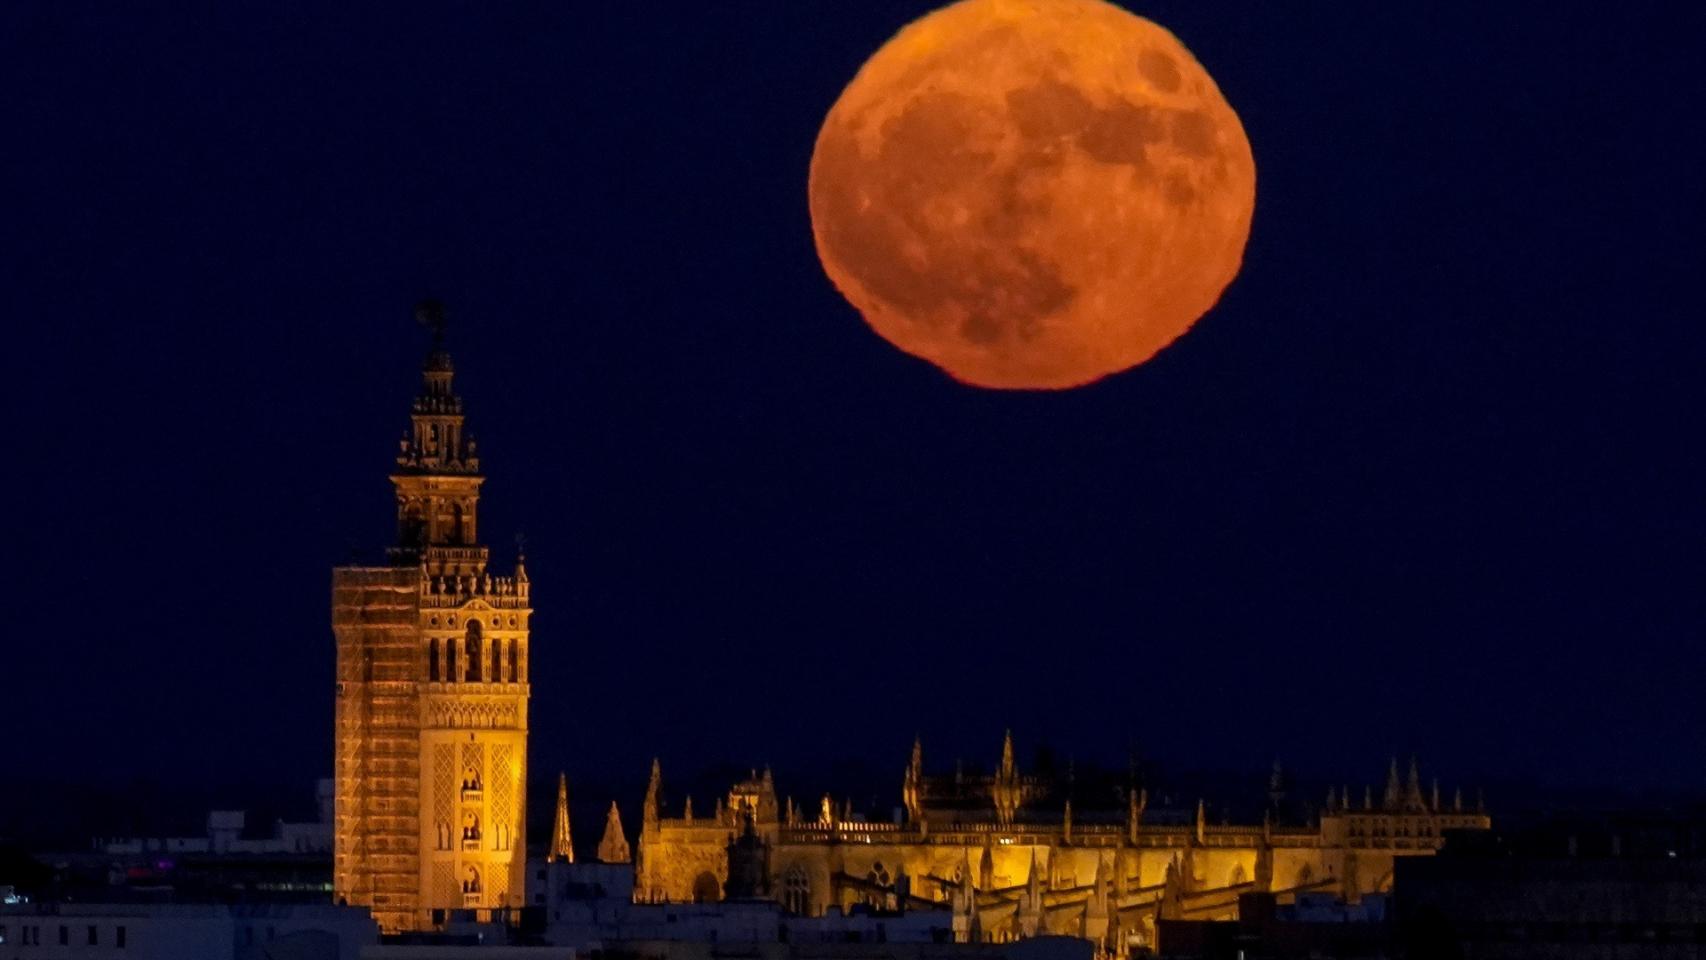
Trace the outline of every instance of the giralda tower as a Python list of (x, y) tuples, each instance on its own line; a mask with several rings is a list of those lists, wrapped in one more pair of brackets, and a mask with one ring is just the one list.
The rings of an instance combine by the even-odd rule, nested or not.
[(393, 475), (398, 535), (385, 566), (345, 566), (333, 570), (332, 620), (337, 649), (335, 898), (369, 908), (385, 931), (420, 930), (443, 924), (446, 910), (520, 908), (523, 900), (530, 593), (524, 562), (518, 558), (513, 577), (494, 576), (477, 534), (478, 499), (483, 480), (474, 442), (465, 429), (462, 400), (453, 390), (453, 364), (443, 345), (443, 315), (433, 303), (420, 309), (435, 335)]

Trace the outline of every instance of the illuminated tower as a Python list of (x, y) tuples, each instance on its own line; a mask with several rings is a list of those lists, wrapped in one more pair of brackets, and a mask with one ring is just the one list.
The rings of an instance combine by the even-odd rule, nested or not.
[(519, 908), (523, 901), (530, 588), (521, 558), (512, 577), (493, 576), (477, 533), (477, 509), (482, 477), (474, 443), (465, 430), (462, 402), (452, 389), (453, 365), (443, 346), (442, 314), (431, 304), (420, 311), (435, 335), (393, 475), (398, 535), (387, 565), (334, 568), (332, 622), (337, 645), (335, 898), (369, 908), (385, 931), (417, 930), (442, 924), (447, 909)]

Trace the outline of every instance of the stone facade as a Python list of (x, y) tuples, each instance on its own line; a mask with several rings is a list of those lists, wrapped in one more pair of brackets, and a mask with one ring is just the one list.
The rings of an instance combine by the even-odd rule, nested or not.
[(397, 541), (383, 566), (343, 566), (333, 571), (332, 623), (337, 646), (336, 787), (334, 888), (337, 902), (369, 907), (385, 932), (430, 928), (452, 909), (495, 910), (523, 905), (530, 589), (522, 559), (511, 576), (495, 576), (477, 532), (477, 508), (482, 476), (474, 442), (465, 429), (462, 401), (452, 388), (453, 367), (439, 327), (391, 480), (396, 493)]
[(764, 845), (763, 856), (743, 859), (765, 864), (766, 882), (734, 876), (736, 889), (760, 888), (790, 912), (810, 917), (864, 903), (880, 909), (947, 905), (956, 911), (956, 935), (963, 941), (998, 940), (1046, 934), (1086, 937), (1118, 952), (1151, 944), (1158, 919), (1235, 919), (1240, 893), (1327, 893), (1350, 900), (1390, 889), (1394, 862), (1401, 857), (1433, 854), (1442, 843), (1442, 830), (1488, 828), (1486, 814), (1424, 794), (1414, 764), (1405, 784), (1394, 761), (1379, 804), (1371, 794), (1361, 806), (1341, 802), (1338, 790), (1306, 821), (1210, 824), (1199, 802), (1194, 817), (1151, 811), (1143, 790), (1126, 790), (1122, 809), (1075, 810), (1056, 784), (1020, 773), (1008, 738), (993, 777), (928, 777), (917, 745), (901, 786), (906, 811), (895, 823), (856, 819), (825, 796), (816, 817), (804, 816), (791, 800), (779, 805), (769, 770), (733, 787), (711, 817), (663, 815), (659, 772), (655, 764), (638, 846), (636, 899), (649, 902), (711, 900), (730, 890), (731, 866), (747, 834)]

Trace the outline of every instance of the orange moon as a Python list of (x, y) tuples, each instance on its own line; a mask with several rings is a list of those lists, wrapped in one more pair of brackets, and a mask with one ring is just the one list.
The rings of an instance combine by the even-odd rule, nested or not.
[(809, 201), (817, 252), (830, 279), (880, 336), (971, 385), (1012, 389), (1062, 389), (1082, 385), (1142, 363), (1187, 331), (1218, 299), (1240, 268), (1255, 204), (1255, 165), (1242, 124), (1209, 75), (1170, 31), (1101, 0), (963, 0), (914, 21), (872, 56), (832, 107), (817, 140), (810, 168)]

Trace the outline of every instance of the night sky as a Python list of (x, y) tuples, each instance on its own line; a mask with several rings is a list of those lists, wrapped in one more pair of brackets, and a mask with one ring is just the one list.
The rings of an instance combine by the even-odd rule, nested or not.
[(1263, 772), (1277, 755), (1302, 774), (1361, 784), (1412, 752), (1445, 780), (1662, 791), (1706, 789), (1702, 584), (1706, 584), (1701, 306), (1700, 5), (1686, 4), (1141, 2), (1132, 6), (1180, 35), (1241, 114), (1258, 163), (1257, 213), (1244, 270), (1213, 314), (1146, 366), (1073, 393), (989, 393), (961, 386), (874, 336), (821, 273), (806, 212), (806, 169), (821, 118), (864, 59), (929, 2), (750, 2), (692, 4), (6, 4), (0, 7), (0, 124), (8, 385), (10, 635), (4, 668), (5, 783), (273, 785), (302, 793), (332, 766), (331, 566), (387, 545), (394, 520), (387, 476), (427, 345), (411, 307), (427, 295), (447, 302), (459, 383), (487, 472), (481, 532), (505, 569), (524, 531), (534, 588), (533, 771), (564, 769), (589, 792), (636, 790), (654, 753), (671, 772), (772, 762), (781, 781), (875, 770), (895, 790), (914, 733), (935, 769), (994, 760), (1002, 733), (1085, 760)]

